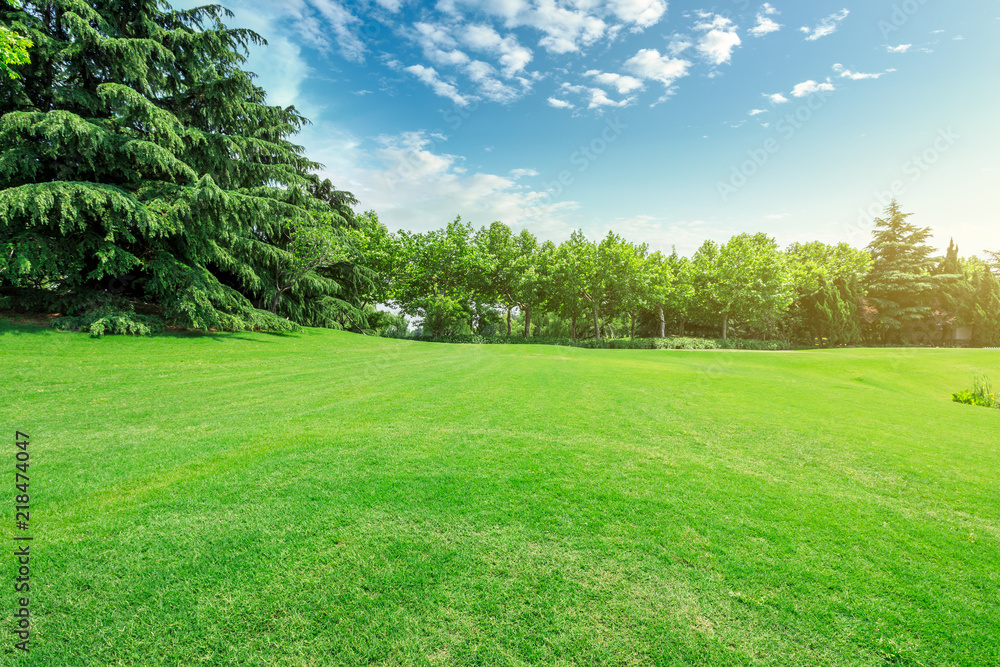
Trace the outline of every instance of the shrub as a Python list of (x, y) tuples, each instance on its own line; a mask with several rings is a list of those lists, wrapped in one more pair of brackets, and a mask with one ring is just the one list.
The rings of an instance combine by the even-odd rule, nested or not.
[(966, 404), (1000, 409), (1000, 399), (994, 391), (990, 380), (984, 375), (976, 375), (973, 389), (952, 394), (953, 401)]
[(75, 316), (66, 316), (57, 318), (52, 321), (52, 327), (62, 330), (89, 332), (91, 337), (98, 338), (107, 334), (146, 335), (162, 332), (164, 328), (162, 320), (157, 316), (139, 314), (130, 308), (121, 308), (109, 305), (104, 305)]
[(428, 342), (463, 344), (476, 344), (551, 345), (579, 347), (589, 349), (629, 349), (652, 350), (679, 349), (695, 350), (714, 349), (767, 350), (775, 351), (791, 349), (790, 343), (780, 341), (764, 341), (737, 339), (722, 340), (680, 337), (664, 338), (618, 339), (586, 339), (574, 341), (570, 338), (540, 337), (525, 338), (520, 336), (488, 336), (476, 334), (445, 336), (412, 336), (413, 340)]

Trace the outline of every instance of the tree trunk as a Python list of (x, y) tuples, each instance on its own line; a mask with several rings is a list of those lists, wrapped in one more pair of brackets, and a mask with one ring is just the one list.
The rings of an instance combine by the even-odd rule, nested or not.
[(507, 332), (507, 336), (510, 337), (511, 335), (511, 308), (507, 306), (506, 314)]
[(729, 314), (724, 312), (723, 316), (722, 331), (722, 336), (723, 340), (727, 340)]
[(635, 336), (634, 337), (635, 327), (635, 313), (630, 313), (631, 322), (630, 327), (630, 340), (634, 340)]
[(532, 307), (529, 303), (525, 309), (525, 319), (524, 338), (530, 338), (530, 327), (531, 321)]
[(277, 307), (283, 290), (277, 290), (271, 306), (270, 310), (273, 314), (277, 315)]
[(593, 314), (596, 338), (599, 342), (601, 340), (598, 307), (594, 304), (593, 310)]
[(682, 317), (680, 321), (679, 335), (682, 337), (686, 336), (685, 335), (686, 318)]
[(665, 323), (665, 315), (662, 306), (658, 306), (658, 310), (660, 325), (660, 338), (666, 338)]

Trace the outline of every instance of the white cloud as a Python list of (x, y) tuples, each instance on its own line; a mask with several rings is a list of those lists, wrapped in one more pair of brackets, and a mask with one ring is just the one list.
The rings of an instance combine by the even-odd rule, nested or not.
[(403, 4), (403, 0), (376, 0), (377, 4), (378, 4), (385, 9), (393, 13), (398, 12)]
[(596, 70), (588, 70), (584, 75), (592, 77), (599, 83), (603, 85), (615, 88), (619, 94), (626, 94), (644, 87), (642, 82), (638, 79), (631, 76), (612, 73), (603, 72)]
[(667, 9), (667, 2), (663, 0), (612, 0), (610, 7), (615, 16), (628, 23), (634, 24), (633, 31), (638, 31), (656, 24), (660, 21)]
[(576, 106), (567, 101), (551, 97), (550, 96), (547, 100), (548, 104), (553, 107), (563, 109), (572, 109)]
[(769, 3), (765, 3), (756, 16), (756, 25), (749, 30), (750, 34), (755, 37), (762, 37), (768, 34), (779, 31), (783, 26), (770, 17), (779, 11)]
[(670, 38), (670, 42), (667, 46), (667, 51), (669, 51), (671, 56), (678, 56), (694, 46), (694, 42), (692, 42), (690, 38), (685, 35), (675, 35)]
[(311, 6), (315, 7), (333, 31), (341, 53), (348, 60), (359, 63), (364, 61), (364, 55), (367, 50), (364, 44), (352, 28), (360, 24), (360, 20), (334, 0), (312, 0)]
[(764, 109), (753, 109), (747, 113), (749, 114), (747, 115), (754, 116), (762, 114), (767, 113), (768, 111)]
[(700, 18), (709, 19), (697, 24), (694, 28), (706, 32), (697, 42), (697, 49), (707, 60), (715, 65), (720, 65), (730, 62), (733, 50), (742, 43), (737, 33), (737, 28), (730, 19), (719, 15), (701, 13)]
[(626, 107), (634, 101), (634, 97), (628, 97), (622, 100), (616, 101), (610, 98), (604, 90), (597, 88), (589, 88), (590, 98), (588, 108), (593, 109), (607, 106), (619, 108)]
[(790, 100), (781, 93), (777, 93), (775, 94), (764, 94), (764, 98), (765, 97), (773, 104), (781, 104), (786, 103)]
[(415, 76), (430, 87), (438, 95), (449, 99), (459, 106), (467, 106), (471, 100), (468, 97), (461, 95), (453, 84), (443, 81), (440, 77), (435, 69), (421, 65), (413, 65), (403, 69)]
[(793, 89), (791, 94), (797, 98), (805, 97), (817, 92), (831, 92), (835, 90), (835, 86), (829, 82), (823, 83), (818, 83), (812, 80), (797, 84)]
[(622, 108), (628, 106), (634, 101), (634, 97), (627, 97), (621, 100), (614, 100), (609, 97), (606, 91), (602, 89), (579, 85), (575, 85), (567, 83), (563, 83), (560, 88), (566, 93), (578, 95), (586, 101), (589, 109), (598, 109), (602, 107), (613, 107)]
[(476, 60), (468, 62), (464, 69), (469, 78), (478, 84), (480, 93), (490, 100), (505, 103), (511, 102), (518, 98), (520, 94), (518, 90), (504, 83), (497, 78), (495, 69), (487, 63)]
[(497, 56), (504, 76), (509, 78), (522, 71), (532, 59), (533, 55), (531, 50), (521, 45), (515, 36), (502, 37), (497, 31), (490, 26), (482, 24), (473, 24), (463, 27), (460, 31), (460, 38), (468, 47), (481, 51), (491, 53)]
[(815, 28), (803, 27), (799, 30), (806, 34), (806, 41), (814, 41), (834, 33), (837, 29), (839, 23), (845, 19), (851, 13), (846, 8), (821, 20)]
[(906, 53), (912, 46), (912, 44), (901, 44), (895, 47), (886, 45), (887, 52), (891, 54), (897, 54)]
[[(530, 224), (533, 230), (555, 230), (566, 237), (571, 229), (561, 216), (579, 207), (579, 203), (569, 200), (560, 201), (549, 192), (532, 188), (519, 180), (539, 175), (536, 170), (527, 168), (515, 169), (504, 175), (478, 171), (468, 168), (463, 157), (446, 153), (438, 148), (446, 137), (421, 131), (376, 137), (374, 149), (362, 151), (357, 142), (350, 143), (349, 155), (343, 155), (343, 138), (317, 153), (321, 161), (328, 151), (335, 169), (322, 173), (339, 186), (352, 191), (360, 201), (359, 210), (375, 209), (384, 223), (392, 229), (403, 228), (421, 232), (439, 228), (458, 214), (478, 226), (497, 220), (510, 224)], [(343, 173), (350, 173), (352, 178), (344, 179)]]
[(638, 53), (624, 63), (624, 68), (640, 79), (659, 81), (669, 90), (675, 81), (687, 75), (691, 65), (689, 61), (662, 55), (655, 49), (641, 49)]
[(854, 72), (845, 68), (842, 64), (837, 63), (833, 65), (833, 69), (843, 78), (847, 78), (855, 80), (878, 79), (886, 73), (891, 72), (896, 70), (887, 70), (887, 72), (877, 73), (866, 73)]

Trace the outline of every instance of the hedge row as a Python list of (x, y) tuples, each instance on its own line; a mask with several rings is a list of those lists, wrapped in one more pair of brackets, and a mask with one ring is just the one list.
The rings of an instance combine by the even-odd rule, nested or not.
[(682, 349), (694, 350), (709, 349), (760, 350), (774, 351), (791, 349), (791, 345), (783, 341), (767, 341), (740, 339), (709, 339), (682, 337), (630, 339), (590, 339), (573, 341), (569, 338), (552, 338), (540, 337), (526, 338), (518, 336), (486, 336), (472, 335), (438, 336), (416, 336), (411, 339), (426, 342), (463, 344), (516, 344), (553, 345), (577, 347), (592, 349), (641, 349), (645, 350)]

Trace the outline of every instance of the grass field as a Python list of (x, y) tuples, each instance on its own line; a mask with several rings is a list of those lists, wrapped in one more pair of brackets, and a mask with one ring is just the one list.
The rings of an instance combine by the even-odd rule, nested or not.
[[(537, 346), (456, 346), (389, 340), (318, 330), (283, 336), (248, 334), (99, 339), (0, 322), (2, 465), (14, 471), (14, 429), (31, 434), (32, 648), (29, 660), (14, 654), (11, 584), (3, 584), (0, 663), (43, 665), (999, 665), (1000, 653), (1000, 411), (951, 403), (949, 393), (970, 387), (976, 370), (1000, 379), (1000, 350), (844, 350), (791, 352), (597, 351)], [(13, 580), (13, 472), (3, 474), (3, 581)]]

